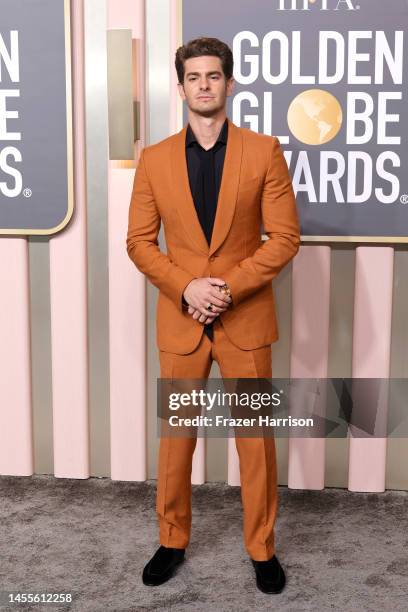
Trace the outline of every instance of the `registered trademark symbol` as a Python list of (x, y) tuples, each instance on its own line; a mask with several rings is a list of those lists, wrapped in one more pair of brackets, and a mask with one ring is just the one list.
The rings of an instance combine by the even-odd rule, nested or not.
[(29, 188), (25, 188), (23, 191), (23, 196), (27, 198), (31, 197), (32, 193), (31, 189)]
[(408, 194), (403, 194), (400, 198), (400, 202), (403, 204), (408, 204)]

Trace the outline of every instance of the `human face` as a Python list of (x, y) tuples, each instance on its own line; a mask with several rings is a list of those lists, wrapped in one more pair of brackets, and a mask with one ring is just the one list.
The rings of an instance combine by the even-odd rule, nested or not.
[(221, 111), (225, 110), (226, 98), (232, 94), (233, 77), (227, 81), (223, 72), (220, 58), (215, 56), (201, 56), (187, 59), (184, 64), (184, 84), (178, 84), (179, 93), (183, 100), (186, 100), (189, 111), (201, 116), (209, 117), (217, 115)]

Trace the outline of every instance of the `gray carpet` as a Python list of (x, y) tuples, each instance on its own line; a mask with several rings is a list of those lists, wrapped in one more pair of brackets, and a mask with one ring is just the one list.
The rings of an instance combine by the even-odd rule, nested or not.
[(141, 581), (141, 570), (158, 546), (155, 506), (155, 480), (144, 483), (114, 482), (107, 478), (83, 480), (57, 479), (51, 476), (19, 477), (2, 477), (0, 483), (0, 591), (17, 590), (44, 592), (73, 592), (74, 603), (68, 606), (50, 604), (7, 606), (1, 610), (72, 610), (84, 612), (169, 610), (177, 612), (203, 610), (236, 611), (273, 610), (297, 612), (355, 611), (408, 612), (408, 492), (388, 491), (383, 494), (360, 494), (338, 489), (302, 492), (279, 487), (280, 502), (276, 533), (278, 556), (287, 574), (287, 586), (280, 595), (265, 595), (257, 590), (252, 566), (244, 548), (241, 529), (242, 511), (239, 488), (213, 482), (193, 487), (193, 527), (191, 543), (186, 552), (186, 560), (172, 580), (160, 587), (145, 587)]

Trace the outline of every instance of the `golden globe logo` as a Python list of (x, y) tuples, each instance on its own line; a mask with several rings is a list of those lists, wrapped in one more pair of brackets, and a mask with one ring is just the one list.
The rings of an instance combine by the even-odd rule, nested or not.
[(289, 106), (287, 116), (289, 129), (298, 140), (308, 145), (322, 145), (328, 143), (336, 137), (342, 126), (343, 118), (343, 112), (340, 103), (334, 95), (327, 91), (319, 89), (313, 89), (304, 91), (295, 97)]
[(310, 5), (320, 5), (320, 11), (326, 11), (331, 10), (338, 11), (342, 9), (349, 10), (357, 10), (361, 7), (358, 5), (354, 6), (352, 0), (279, 0), (278, 10), (285, 11), (289, 10), (294, 11), (300, 10), (305, 11), (311, 10)]

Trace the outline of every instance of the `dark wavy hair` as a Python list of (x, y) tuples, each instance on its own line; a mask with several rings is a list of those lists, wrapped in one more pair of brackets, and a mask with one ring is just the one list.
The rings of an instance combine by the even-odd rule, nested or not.
[(228, 81), (233, 75), (233, 55), (231, 50), (227, 44), (216, 38), (205, 37), (201, 37), (196, 39), (191, 40), (177, 49), (175, 59), (175, 66), (177, 73), (179, 83), (183, 85), (184, 79), (184, 62), (190, 58), (208, 55), (215, 56), (220, 58), (224, 75)]

